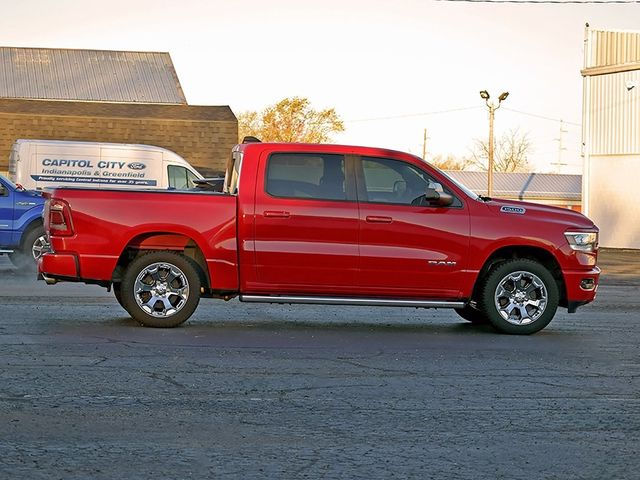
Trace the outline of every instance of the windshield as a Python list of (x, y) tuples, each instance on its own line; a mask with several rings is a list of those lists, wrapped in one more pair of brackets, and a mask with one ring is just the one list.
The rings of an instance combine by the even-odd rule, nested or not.
[(439, 169), (432, 165), (433, 168), (435, 169), (453, 183), (472, 199), (477, 200), (479, 199), (479, 195), (478, 195), (463, 184), (445, 172)]
[(14, 190), (19, 190), (21, 189), (17, 186), (7, 178), (3, 176), (0, 176), (5, 184)]

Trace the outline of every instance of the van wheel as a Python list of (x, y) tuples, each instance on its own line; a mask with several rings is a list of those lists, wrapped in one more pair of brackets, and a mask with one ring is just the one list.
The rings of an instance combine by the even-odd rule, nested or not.
[(120, 290), (122, 305), (134, 319), (144, 326), (151, 327), (175, 327), (186, 321), (193, 313), (197, 307), (200, 297), (201, 282), (197, 265), (187, 257), (173, 252), (161, 252), (155, 251), (140, 256), (133, 260), (126, 270), (123, 277)]
[(466, 305), (465, 307), (455, 309), (455, 312), (462, 318), (474, 324), (488, 324), (489, 320), (485, 314), (481, 311), (475, 308), (470, 305)]
[(559, 301), (559, 290), (556, 281), (549, 271), (537, 261), (526, 259), (516, 259), (502, 262), (488, 275), (480, 296), (480, 308), (494, 327), (503, 333), (516, 334), (532, 334), (544, 328), (549, 324), (556, 312)]
[(23, 239), (19, 250), (9, 255), (10, 260), (17, 268), (35, 271), (37, 260), (45, 253), (49, 251), (50, 245), (43, 226), (41, 225), (28, 231)]

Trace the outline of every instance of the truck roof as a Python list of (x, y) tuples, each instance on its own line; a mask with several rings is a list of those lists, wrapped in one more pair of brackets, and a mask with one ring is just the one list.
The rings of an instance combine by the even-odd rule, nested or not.
[(300, 143), (255, 142), (249, 143), (237, 144), (236, 149), (244, 152), (248, 150), (267, 150), (274, 151), (278, 150), (287, 152), (291, 151), (306, 152), (329, 153), (336, 153), (370, 156), (386, 156), (391, 155), (395, 157), (407, 157), (422, 160), (420, 157), (397, 150), (375, 147), (334, 144)]

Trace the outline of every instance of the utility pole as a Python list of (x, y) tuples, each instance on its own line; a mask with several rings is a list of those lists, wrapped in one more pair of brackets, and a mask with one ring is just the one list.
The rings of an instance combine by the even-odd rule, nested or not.
[(559, 137), (554, 141), (558, 141), (559, 144), (558, 149), (558, 158), (557, 163), (552, 163), (552, 165), (558, 166), (558, 171), (560, 171), (561, 167), (567, 164), (562, 162), (563, 152), (568, 149), (564, 145), (564, 134), (569, 132), (564, 128), (564, 123), (561, 118), (560, 123)]
[(509, 92), (503, 92), (498, 98), (498, 104), (491, 102), (489, 102), (490, 96), (486, 90), (482, 90), (480, 93), (481, 98), (484, 99), (489, 111), (489, 133), (488, 158), (487, 197), (493, 197), (493, 182), (494, 160), (494, 121), (495, 111), (500, 108), (501, 103), (508, 97)]
[(427, 129), (425, 128), (424, 127), (423, 140), (422, 158), (425, 162), (426, 160), (426, 152), (427, 134)]

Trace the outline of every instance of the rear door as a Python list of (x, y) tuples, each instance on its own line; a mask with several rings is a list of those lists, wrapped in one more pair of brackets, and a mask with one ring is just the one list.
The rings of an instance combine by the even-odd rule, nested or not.
[(352, 159), (344, 155), (323, 153), (263, 152), (257, 174), (255, 205), (255, 264), (258, 290), (265, 290), (271, 293), (295, 293), (336, 294), (353, 292), (356, 287), (358, 259), (358, 205), (356, 201), (355, 182), (349, 166)]
[(356, 164), (359, 204), (360, 244), (360, 266), (358, 284), (366, 293), (383, 296), (451, 299), (459, 297), (461, 273), (464, 269), (469, 247), (469, 219), (468, 210), (461, 200), (455, 199), (453, 205), (447, 207), (425, 204), (421, 199), (427, 187), (438, 189), (444, 188), (431, 177), (427, 171), (412, 163), (391, 158), (361, 157)]

